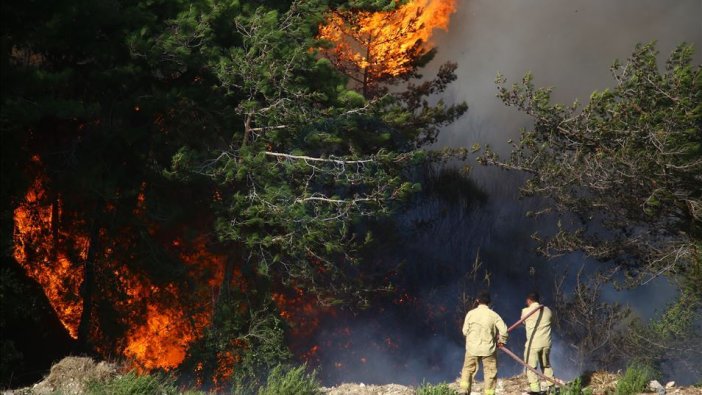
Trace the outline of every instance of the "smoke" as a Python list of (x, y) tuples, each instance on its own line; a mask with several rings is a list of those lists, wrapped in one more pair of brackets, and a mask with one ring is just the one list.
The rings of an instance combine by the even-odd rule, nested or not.
[(506, 139), (517, 137), (519, 128), (525, 126), (525, 119), (503, 105), (495, 96), (496, 90), (493, 82), (497, 72), (504, 74), (510, 82), (519, 80), (528, 70), (534, 73), (537, 85), (555, 87), (554, 100), (570, 102), (575, 98), (585, 101), (593, 90), (611, 86), (613, 81), (609, 73), (609, 67), (615, 58), (623, 59), (630, 55), (636, 43), (657, 40), (662, 55), (666, 55), (678, 44), (684, 41), (696, 44), (697, 60), (702, 59), (702, 25), (698, 22), (702, 11), (702, 2), (695, 0), (666, 1), (662, 0), (573, 0), (565, 2), (556, 0), (506, 1), (482, 0), (463, 0), (454, 15), (448, 32), (439, 31), (434, 37), (439, 50), (434, 66), (449, 60), (458, 62), (458, 81), (450, 86), (447, 98), (457, 101), (467, 101), (471, 107), (469, 115), (444, 130), (439, 144), (447, 146), (465, 146), (476, 142), (493, 144), (504, 151)]
[[(449, 381), (456, 378), (463, 360), (464, 344), (459, 329), (465, 309), (459, 302), (462, 294), (476, 291), (466, 286), (466, 279), (477, 254), (492, 276), (489, 280), (495, 308), (509, 324), (518, 318), (525, 293), (535, 288), (541, 289), (548, 305), (554, 277), (567, 269), (574, 272), (583, 265), (596, 271), (601, 265), (576, 254), (548, 262), (534, 253), (534, 243), (529, 236), (535, 231), (547, 232), (555, 227), (553, 221), (538, 222), (524, 217), (525, 211), (540, 206), (536, 200), (519, 200), (518, 188), (523, 176), (491, 168), (473, 167), (472, 178), (488, 196), (487, 202), (460, 208), (442, 207), (442, 203), (425, 204), (405, 215), (396, 241), (380, 254), (386, 259), (404, 263), (399, 285), (415, 298), (409, 304), (383, 303), (362, 314), (337, 317), (322, 324), (322, 331), (314, 341), (322, 345), (319, 357), (324, 381), (328, 384), (344, 382), (386, 383), (393, 382), (416, 384), (422, 381)], [(555, 86), (554, 100), (569, 103), (576, 98), (585, 103), (592, 91), (613, 85), (608, 69), (615, 58), (624, 59), (630, 55), (636, 43), (656, 40), (663, 58), (682, 41), (694, 43), (697, 51), (696, 61), (702, 58), (702, 25), (698, 23), (702, 10), (702, 1), (696, 0), (529, 0), (461, 0), (447, 32), (435, 32), (432, 42), (438, 46), (438, 54), (425, 74), (431, 76), (439, 65), (447, 61), (456, 61), (458, 79), (443, 96), (447, 102), (467, 101), (470, 107), (468, 114), (442, 132), (437, 146), (467, 147), (475, 143), (488, 144), (504, 155), (510, 151), (506, 140), (517, 138), (521, 127), (529, 127), (529, 120), (496, 99), (495, 76), (500, 71), (510, 82), (518, 81), (527, 71), (533, 72), (537, 86)], [(661, 310), (675, 293), (663, 279), (631, 292), (606, 291), (605, 298), (611, 301), (629, 302), (645, 318)], [(563, 379), (572, 379), (580, 373), (572, 361), (572, 349), (556, 333), (552, 358), (556, 374)], [(500, 355), (500, 378), (521, 373), (521, 367)], [(511, 349), (520, 355), (524, 337), (523, 331), (516, 330), (509, 343)], [(446, 312), (427, 315), (430, 310)], [(398, 347), (387, 345), (387, 338)]]

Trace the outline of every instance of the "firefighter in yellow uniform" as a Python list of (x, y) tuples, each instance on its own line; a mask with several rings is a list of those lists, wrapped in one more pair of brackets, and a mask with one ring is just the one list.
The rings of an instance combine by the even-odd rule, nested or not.
[(482, 292), (477, 299), (478, 306), (468, 312), (465, 319), (462, 331), (466, 339), (466, 351), (465, 360), (461, 375), (460, 387), (463, 392), (470, 393), (472, 384), (478, 369), (478, 365), (482, 360), (483, 368), (483, 374), (485, 379), (484, 392), (487, 395), (495, 394), (497, 370), (496, 348), (498, 344), (504, 344), (507, 340), (508, 335), (506, 325), (500, 316), (488, 307), (490, 303), (490, 295)]
[[(526, 340), (524, 356), (524, 361), (535, 370), (539, 364), (544, 375), (548, 377), (553, 377), (553, 372), (550, 363), (552, 311), (547, 307), (539, 304), (539, 293), (533, 292), (527, 296), (526, 301), (527, 307), (523, 309), (521, 314), (522, 318), (536, 309), (541, 309), (523, 321), (526, 328)], [(527, 369), (527, 377), (530, 388), (530, 392), (535, 393), (541, 392), (539, 377), (531, 371)], [(549, 389), (554, 385), (549, 384)]]

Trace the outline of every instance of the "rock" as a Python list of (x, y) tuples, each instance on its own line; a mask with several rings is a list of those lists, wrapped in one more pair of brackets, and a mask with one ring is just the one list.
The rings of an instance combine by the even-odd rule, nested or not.
[(666, 390), (664, 386), (659, 382), (656, 380), (652, 380), (649, 384), (649, 389), (652, 391), (656, 392), (661, 395), (665, 394)]
[(671, 381), (667, 383), (666, 382), (665, 388), (667, 389), (675, 387), (675, 381)]

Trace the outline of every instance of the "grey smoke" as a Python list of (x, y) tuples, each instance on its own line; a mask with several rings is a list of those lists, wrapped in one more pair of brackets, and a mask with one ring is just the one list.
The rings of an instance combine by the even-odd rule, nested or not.
[[(697, 51), (696, 62), (702, 59), (702, 0), (459, 0), (458, 11), (452, 16), (449, 32), (436, 32), (433, 40), (440, 51), (425, 74), (430, 77), (440, 64), (450, 60), (458, 63), (458, 79), (442, 97), (449, 102), (467, 101), (470, 107), (468, 114), (442, 132), (437, 146), (470, 146), (474, 143), (489, 144), (502, 154), (510, 152), (507, 140), (517, 138), (521, 127), (529, 127), (529, 120), (497, 100), (494, 79), (498, 71), (506, 76), (509, 83), (518, 81), (528, 70), (534, 74), (536, 86), (554, 86), (554, 100), (569, 103), (576, 98), (585, 103), (592, 91), (613, 85), (608, 69), (615, 58), (627, 59), (636, 44), (656, 40), (663, 58), (682, 41), (693, 43)], [(523, 212), (538, 206), (540, 202), (519, 199), (518, 188), (523, 176), (473, 165), (472, 178), (489, 196), (486, 204), (466, 210), (443, 210), (438, 204), (408, 213), (404, 220), (407, 227), (430, 220), (421, 231), (401, 236), (402, 247), (385, 253), (406, 265), (407, 275), (416, 277), (411, 283), (425, 283), (416, 296), (429, 302), (440, 300), (454, 308), (462, 291), (460, 279), (469, 269), (479, 249), (483, 261), (494, 275), (491, 287), (495, 308), (509, 324), (518, 318), (525, 293), (533, 288), (550, 288), (556, 275), (566, 269), (573, 271), (585, 265), (595, 271), (600, 265), (578, 254), (547, 262), (535, 254), (530, 236), (535, 230), (548, 231), (554, 224), (526, 219)], [(338, 341), (338, 327), (350, 325), (352, 348), (322, 347), (320, 355), (323, 376), (327, 383), (350, 382), (382, 383), (395, 382), (415, 384), (425, 378), (431, 381), (453, 380), (461, 368), (464, 347), (460, 333), (460, 318), (448, 315), (437, 318), (438, 331), (415, 324), (392, 306), (385, 306), (372, 312), (325, 322), (317, 343)], [(631, 302), (644, 319), (652, 318), (675, 294), (663, 278), (636, 290), (624, 292), (608, 289), (605, 296), (608, 300)], [(568, 343), (557, 337), (552, 357), (556, 374), (563, 379), (571, 379), (581, 373), (571, 360), (572, 354)], [(501, 355), (500, 377), (521, 373), (520, 367)], [(403, 351), (394, 351), (378, 346), (388, 334), (402, 343)], [(510, 342), (511, 349), (521, 355), (523, 332), (517, 331)], [(672, 370), (673, 378), (683, 382), (693, 378), (677, 376)], [(344, 369), (333, 368), (337, 361), (345, 362)], [(357, 362), (362, 355), (370, 361), (363, 364)], [(440, 268), (449, 275), (437, 274)]]

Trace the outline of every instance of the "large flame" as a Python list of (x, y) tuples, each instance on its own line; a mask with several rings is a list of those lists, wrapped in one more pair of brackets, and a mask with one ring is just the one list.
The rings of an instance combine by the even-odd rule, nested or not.
[(323, 49), (322, 53), (331, 59), (337, 67), (348, 74), (353, 74), (351, 69), (356, 69), (358, 75), (351, 77), (364, 84), (372, 80), (377, 80), (387, 77), (396, 77), (411, 71), (416, 57), (431, 46), (430, 41), (434, 29), (448, 29), (450, 15), (456, 10), (456, 0), (411, 0), (393, 10), (376, 12), (358, 11), (349, 10), (330, 13), (324, 25), (320, 26), (319, 38), (327, 40), (333, 44), (332, 48)]
[[(76, 338), (83, 308), (82, 300), (79, 296), (84, 274), (78, 260), (86, 260), (89, 240), (83, 233), (68, 234), (62, 223), (63, 211), (62, 202), (59, 196), (50, 197), (43, 185), (48, 181), (44, 175), (39, 175), (29, 187), (24, 200), (14, 211), (14, 247), (13, 254), (16, 260), (26, 271), (29, 276), (41, 285), (53, 309), (71, 337)], [(41, 159), (36, 156), (31, 159), (34, 167), (41, 167)]]
[[(207, 248), (206, 238), (200, 237), (193, 242), (188, 251), (181, 251), (179, 258), (189, 266), (189, 270), (197, 276), (196, 281), (204, 286), (198, 287), (193, 295), (183, 298), (188, 292), (172, 284), (162, 287), (151, 285), (146, 279), (128, 287), (133, 304), (146, 303), (146, 315), (141, 324), (132, 326), (127, 335), (127, 344), (123, 354), (135, 363), (140, 370), (162, 369), (169, 370), (178, 367), (184, 359), (191, 343), (200, 338), (204, 330), (211, 321), (213, 311), (211, 290), (219, 287), (223, 279), (224, 257), (210, 253)], [(177, 240), (172, 243), (173, 247), (184, 248), (183, 243)], [(188, 300), (195, 304), (187, 304)]]
[[(170, 370), (181, 364), (191, 343), (199, 338), (211, 320), (213, 309), (213, 293), (222, 283), (225, 257), (209, 251), (206, 236), (185, 242), (178, 239), (171, 241), (168, 247), (187, 268), (190, 284), (155, 284), (114, 257), (114, 250), (130, 248), (130, 239), (118, 234), (110, 234), (101, 229), (98, 236), (103, 247), (95, 256), (97, 260), (94, 264), (98, 275), (112, 277), (117, 286), (99, 290), (97, 297), (105, 299), (119, 316), (114, 318), (121, 321), (128, 328), (123, 339), (119, 340), (116, 347), (111, 341), (101, 342), (102, 328), (91, 324), (91, 341), (98, 350), (107, 354), (119, 353), (131, 361), (140, 370), (162, 369)], [(41, 158), (34, 156), (31, 168), (37, 175), (25, 194), (24, 199), (14, 211), (14, 257), (30, 277), (40, 284), (53, 309), (71, 337), (78, 339), (78, 329), (83, 313), (83, 302), (81, 291), (84, 279), (84, 265), (91, 242), (79, 213), (66, 213), (60, 195), (48, 192), (49, 179), (43, 172)], [(133, 214), (138, 217), (143, 215), (145, 202), (143, 184)], [(109, 203), (105, 210), (109, 212), (116, 209)]]

